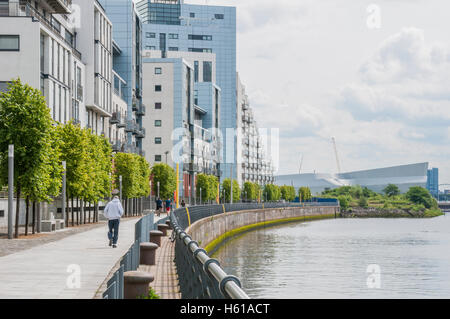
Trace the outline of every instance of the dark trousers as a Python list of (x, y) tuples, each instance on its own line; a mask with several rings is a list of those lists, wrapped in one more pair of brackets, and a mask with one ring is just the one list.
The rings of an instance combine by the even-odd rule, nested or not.
[(118, 238), (119, 226), (120, 220), (118, 219), (116, 220), (109, 220), (108, 223), (109, 230), (108, 235), (109, 240), (112, 240), (114, 245), (117, 244)]

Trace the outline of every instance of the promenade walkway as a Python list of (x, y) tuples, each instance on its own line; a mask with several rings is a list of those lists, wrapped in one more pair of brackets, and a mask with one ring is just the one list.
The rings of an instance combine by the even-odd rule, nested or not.
[(163, 237), (161, 240), (161, 247), (156, 250), (156, 265), (150, 266), (140, 265), (138, 270), (148, 272), (154, 275), (155, 279), (150, 285), (161, 299), (181, 299), (181, 295), (175, 263), (173, 262), (175, 255), (175, 242), (170, 242), (170, 232), (168, 232), (169, 237)]
[[(135, 224), (140, 218), (122, 219), (120, 227), (118, 248), (114, 249), (108, 246), (106, 225), (87, 231), (69, 236), (57, 241), (48, 243), (15, 253), (0, 257), (0, 299), (46, 299), (89, 299), (93, 298), (96, 292), (110, 271), (121, 257), (125, 254), (134, 241), (135, 235)], [(76, 286), (79, 278), (80, 287)]]

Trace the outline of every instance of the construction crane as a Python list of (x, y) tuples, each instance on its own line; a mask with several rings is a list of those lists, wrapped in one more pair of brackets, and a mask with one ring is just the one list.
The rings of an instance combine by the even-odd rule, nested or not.
[(332, 142), (334, 146), (334, 148), (336, 160), (338, 171), (339, 175), (341, 172), (341, 168), (340, 164), (337, 150), (336, 141), (334, 137), (332, 137)]

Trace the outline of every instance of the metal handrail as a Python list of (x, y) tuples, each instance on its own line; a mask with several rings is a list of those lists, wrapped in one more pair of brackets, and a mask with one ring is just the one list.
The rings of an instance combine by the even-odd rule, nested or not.
[(214, 277), (217, 282), (218, 282), (220, 291), (226, 296), (230, 297), (232, 299), (250, 299), (250, 297), (242, 290), (240, 282), (237, 277), (227, 275), (223, 269), (220, 266), (216, 260), (212, 259), (207, 255), (206, 251), (199, 246), (197, 242), (193, 241), (191, 237), (185, 233), (181, 227), (180, 227), (174, 214), (171, 214), (171, 220), (176, 236), (180, 239), (201, 265), (205, 272)]

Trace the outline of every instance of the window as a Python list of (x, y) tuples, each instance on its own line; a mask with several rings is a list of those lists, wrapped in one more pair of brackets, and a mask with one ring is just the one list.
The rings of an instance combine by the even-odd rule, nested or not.
[(161, 92), (162, 90), (162, 86), (160, 85), (155, 85), (155, 92)]
[(179, 48), (177, 47), (169, 47), (169, 51), (179, 51)]
[(179, 38), (178, 34), (176, 34), (170, 33), (168, 36), (169, 39), (178, 39)]
[(189, 34), (188, 37), (189, 40), (199, 40), (212, 41), (212, 36), (210, 35), (199, 35)]
[(156, 46), (150, 46), (146, 45), (145, 48), (147, 50), (156, 50)]
[(160, 102), (156, 102), (155, 105), (155, 109), (162, 109), (162, 103)]
[(0, 35), (0, 51), (20, 51), (20, 36), (18, 35)]
[(208, 48), (188, 48), (188, 51), (191, 52), (208, 53), (212, 53), (212, 49)]
[(146, 38), (156, 38), (156, 33), (146, 32)]
[(214, 18), (215, 16), (215, 19), (224, 19), (224, 14), (215, 14)]
[(160, 137), (155, 137), (155, 144), (162, 144), (162, 138)]
[(160, 120), (155, 120), (155, 127), (161, 127), (162, 125), (162, 121)]
[(155, 155), (155, 162), (161, 162), (162, 160), (162, 155)]
[(204, 61), (203, 64), (203, 82), (212, 82), (212, 62)]
[(198, 82), (199, 78), (199, 63), (198, 61), (194, 61), (194, 81), (197, 82)]
[(156, 67), (155, 70), (155, 74), (159, 75), (162, 74), (162, 68), (158, 67)]
[(195, 13), (191, 12), (190, 15), (191, 18), (195, 18)]

